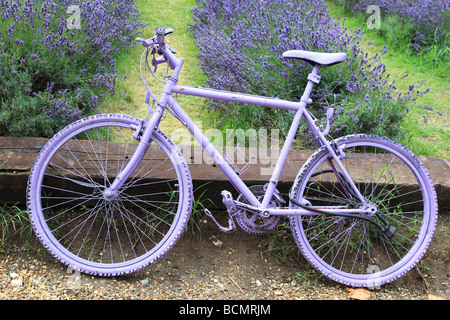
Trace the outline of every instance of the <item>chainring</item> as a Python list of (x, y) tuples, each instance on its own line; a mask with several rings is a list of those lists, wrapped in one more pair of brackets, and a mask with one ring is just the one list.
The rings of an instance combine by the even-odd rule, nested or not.
[[(262, 235), (267, 233), (273, 230), (277, 225), (282, 216), (274, 215), (265, 218), (256, 213), (247, 210), (241, 209), (236, 212), (234, 216), (238, 225), (245, 231), (252, 234)], [(258, 200), (262, 200), (264, 196), (265, 192), (265, 186), (261, 185), (256, 185), (248, 187)], [(272, 207), (279, 207), (280, 205), (276, 199), (272, 199), (269, 206)], [(246, 203), (248, 202), (242, 197), (241, 193), (236, 200)]]

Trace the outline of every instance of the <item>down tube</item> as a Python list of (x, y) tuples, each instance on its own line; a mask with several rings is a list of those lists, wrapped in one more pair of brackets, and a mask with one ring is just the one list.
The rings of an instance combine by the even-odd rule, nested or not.
[(167, 103), (175, 113), (185, 124), (185, 125), (197, 141), (201, 143), (202, 147), (206, 150), (209, 155), (228, 178), (233, 185), (244, 197), (250, 204), (256, 207), (260, 207), (260, 203), (254, 195), (242, 180), (225, 160), (221, 154), (212, 144), (209, 140), (180, 106), (172, 96), (169, 96)]

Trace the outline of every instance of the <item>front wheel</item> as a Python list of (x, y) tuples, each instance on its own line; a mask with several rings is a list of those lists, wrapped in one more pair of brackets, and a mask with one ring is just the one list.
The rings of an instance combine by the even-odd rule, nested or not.
[(27, 197), (30, 219), (36, 234), (44, 246), (58, 259), (76, 270), (93, 275), (114, 276), (136, 271), (159, 259), (174, 245), (181, 235), (188, 221), (192, 206), (192, 183), (187, 165), (179, 150), (167, 136), (157, 129), (153, 133), (151, 144), (139, 165), (112, 197), (108, 190), (113, 181), (131, 158), (138, 144), (137, 139), (142, 120), (122, 115), (97, 115), (80, 120), (68, 126), (54, 136), (43, 148), (32, 169), (28, 184)]
[[(437, 220), (437, 199), (434, 187), (429, 175), (423, 164), (409, 150), (397, 143), (385, 138), (363, 135), (352, 135), (335, 140), (337, 150), (342, 150), (345, 156), (341, 161), (359, 191), (368, 203), (374, 208), (372, 213), (366, 214), (366, 218), (372, 219), (382, 225), (384, 223), (392, 227), (393, 235), (384, 233), (378, 226), (357, 216), (351, 217), (323, 215), (291, 217), (291, 224), (295, 241), (305, 258), (319, 271), (335, 281), (352, 286), (374, 287), (390, 282), (407, 273), (423, 256), (433, 236)], [(294, 184), (291, 197), (299, 203), (314, 207), (337, 206), (344, 208), (360, 208), (361, 204), (327, 149), (321, 148), (309, 159), (300, 172)]]

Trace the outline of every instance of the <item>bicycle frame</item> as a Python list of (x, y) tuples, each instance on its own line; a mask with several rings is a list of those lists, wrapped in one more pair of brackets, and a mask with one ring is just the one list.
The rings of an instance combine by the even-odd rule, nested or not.
[[(303, 96), (296, 102), (240, 93), (179, 85), (178, 78), (184, 60), (176, 58), (163, 38), (174, 30), (158, 26), (152, 39), (136, 39), (147, 49), (141, 57), (141, 73), (147, 91), (146, 100), (151, 115), (143, 119), (120, 114), (93, 115), (66, 126), (47, 142), (38, 155), (29, 176), (26, 197), (30, 221), (36, 236), (47, 250), (61, 262), (86, 274), (112, 277), (136, 272), (156, 262), (172, 249), (188, 226), (194, 204), (193, 185), (188, 164), (179, 148), (158, 128), (166, 112), (179, 119), (201, 145), (213, 160), (240, 194), (235, 201), (231, 192), (223, 189), (222, 198), (228, 212), (228, 225), (222, 225), (206, 207), (203, 213), (225, 233), (240, 228), (249, 234), (263, 234), (280, 231), (280, 215), (288, 218), (291, 233), (297, 246), (307, 261), (328, 278), (346, 285), (357, 287), (377, 286), (394, 280), (410, 271), (423, 256), (432, 239), (438, 219), (438, 199), (430, 175), (423, 164), (411, 151), (390, 139), (366, 134), (356, 134), (327, 141), (332, 117), (332, 107), (327, 110), (327, 126), (322, 129), (308, 107), (313, 86), (320, 82), (319, 69), (347, 60), (347, 53), (326, 53), (292, 50), (283, 52), (283, 58), (303, 60), (313, 65)], [(293, 120), (267, 183), (247, 186), (240, 176), (244, 171), (221, 148), (229, 145), (218, 144), (217, 149), (177, 102), (177, 94), (182, 94), (281, 109), (293, 113)], [(320, 146), (299, 170), (288, 197), (280, 197), (277, 186), (295, 136), (303, 118)], [(162, 93), (158, 98), (152, 92), (147, 79), (147, 69), (164, 85)], [(173, 73), (164, 75), (164, 82), (154, 74), (159, 63), (167, 63)], [(150, 65), (149, 52), (153, 56)]]
[[(275, 191), (280, 175), (301, 120), (304, 117), (310, 129), (323, 146), (328, 150), (352, 189), (363, 205), (361, 209), (350, 209), (339, 207), (320, 208), (322, 212), (333, 214), (359, 214), (368, 212), (368, 204), (355, 185), (333, 148), (315, 124), (314, 120), (305, 108), (311, 101), (309, 97), (314, 85), (314, 79), (318, 78), (320, 66), (316, 65), (308, 78), (308, 82), (300, 102), (295, 102), (279, 99), (212, 89), (177, 85), (179, 73), (183, 64), (183, 59), (178, 59), (168, 50), (161, 48), (168, 60), (169, 65), (174, 71), (169, 77), (162, 94), (157, 104), (156, 110), (152, 110), (153, 114), (144, 129), (135, 153), (123, 171), (119, 173), (109, 190), (112, 195), (130, 175), (139, 164), (151, 142), (151, 138), (154, 128), (158, 127), (166, 107), (169, 106), (176, 116), (186, 127), (207, 152), (216, 164), (249, 204), (239, 203), (249, 209), (261, 212), (266, 216), (271, 215), (316, 215), (321, 213), (303, 208), (280, 207), (276, 208), (268, 208)], [(295, 115), (289, 130), (275, 167), (267, 186), (265, 194), (261, 203), (204, 134), (178, 103), (172, 95), (173, 93), (234, 102), (284, 109), (294, 111)]]

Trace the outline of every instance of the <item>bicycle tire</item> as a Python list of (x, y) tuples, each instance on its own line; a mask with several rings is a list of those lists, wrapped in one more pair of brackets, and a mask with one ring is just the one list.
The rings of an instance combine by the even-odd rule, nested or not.
[[(362, 219), (328, 215), (304, 216), (291, 216), (290, 221), (295, 242), (305, 258), (313, 267), (332, 280), (346, 285), (358, 287), (377, 287), (392, 281), (404, 275), (416, 265), (426, 252), (435, 230), (437, 221), (437, 197), (433, 183), (424, 165), (412, 152), (398, 143), (382, 137), (363, 135), (351, 135), (336, 140), (336, 150), (343, 149), (346, 155), (341, 161), (362, 195), (377, 207), (377, 213), (366, 215), (381, 224), (385, 221), (394, 228), (394, 235), (386, 234), (372, 222)], [(299, 203), (315, 206), (341, 205), (351, 209), (360, 205), (346, 188), (342, 173), (335, 174), (329, 163), (329, 152), (323, 147), (311, 156), (300, 171), (293, 185), (291, 197)]]
[(136, 131), (141, 128), (141, 120), (130, 116), (111, 114), (90, 116), (69, 125), (49, 140), (41, 151), (31, 171), (27, 189), (27, 204), (33, 229), (44, 247), (61, 262), (83, 273), (104, 276), (115, 276), (135, 272), (158, 260), (175, 245), (187, 225), (192, 207), (192, 183), (188, 167), (178, 147), (158, 129), (154, 131), (151, 143), (142, 161), (112, 199), (104, 197), (104, 192), (131, 157), (137, 144)]

